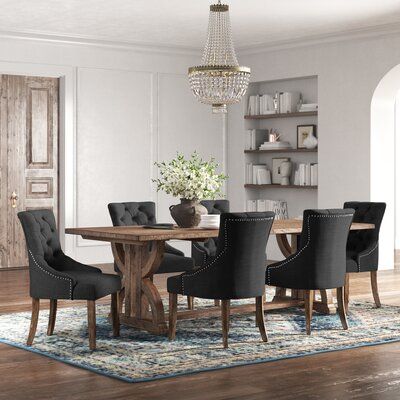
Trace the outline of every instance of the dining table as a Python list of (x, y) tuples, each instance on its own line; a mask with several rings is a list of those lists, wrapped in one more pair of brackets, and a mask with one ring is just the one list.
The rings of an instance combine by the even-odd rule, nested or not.
[[(158, 289), (153, 282), (153, 275), (157, 272), (163, 257), (166, 241), (173, 240), (179, 240), (199, 242), (218, 237), (219, 229), (187, 228), (173, 227), (169, 229), (159, 229), (155, 227), (133, 226), (119, 226), (115, 227), (88, 227), (66, 228), (65, 233), (73, 235), (78, 235), (85, 239), (106, 242), (110, 243), (114, 259), (122, 279), (122, 289), (120, 293), (120, 303), (119, 310), (121, 323), (159, 335), (165, 335), (168, 330), (166, 315), (162, 298)], [(303, 221), (299, 219), (275, 220), (271, 229), (271, 235), (275, 235), (278, 246), (285, 258), (297, 251), (298, 239), (301, 233)], [(287, 288), (275, 288), (275, 294), (269, 302), (264, 295), (264, 310), (272, 310), (304, 305), (303, 291), (299, 290), (293, 290), (289, 293)], [(314, 300), (314, 310), (327, 314), (336, 312), (336, 308), (331, 290), (320, 290), (320, 299)], [(178, 319), (184, 319), (219, 315), (221, 311), (217, 304), (212, 306), (178, 311)], [(254, 303), (231, 305), (231, 313), (245, 313), (254, 312)], [(374, 229), (374, 225), (366, 223), (352, 223), (350, 230)]]

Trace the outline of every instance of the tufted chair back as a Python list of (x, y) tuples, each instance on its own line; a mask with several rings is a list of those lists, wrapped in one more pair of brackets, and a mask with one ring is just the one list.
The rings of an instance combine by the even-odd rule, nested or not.
[(295, 255), (288, 257), (295, 259), (300, 255), (303, 271), (299, 268), (304, 281), (300, 288), (307, 289), (321, 289), (343, 287), (346, 270), (346, 245), (350, 227), (352, 222), (354, 211), (351, 209), (317, 209), (305, 210), (303, 216), (303, 226), (300, 238), (300, 247), (298, 251)]
[(156, 223), (155, 210), (155, 202), (145, 201), (147, 202), (134, 202), (112, 203), (108, 205), (109, 212), (114, 226), (122, 226), (143, 225), (147, 225)]
[(379, 237), (379, 232), (386, 207), (386, 203), (380, 202), (344, 202), (344, 208), (350, 208), (355, 210), (354, 218), (354, 222), (369, 223), (376, 225), (374, 229), (350, 231), (350, 232), (347, 244), (347, 250), (351, 253), (360, 253), (369, 248), (373, 247), (378, 243)]
[(63, 255), (60, 244), (54, 216), (52, 210), (42, 209), (40, 210), (30, 210), (17, 213), (20, 220), (25, 234), (27, 244), (28, 252), (30, 251), (32, 255), (39, 258), (43, 258), (45, 262), (51, 266), (54, 264), (56, 259)]
[[(181, 275), (183, 293), (198, 297), (214, 299), (237, 299), (261, 296), (264, 291), (265, 279), (266, 245), (275, 215), (273, 212), (257, 212), (255, 213), (225, 213), (221, 214), (220, 228), (216, 256), (203, 266), (193, 272), (189, 272)], [(185, 289), (190, 290), (186, 293)]]
[(209, 215), (210, 214), (220, 214), (229, 212), (229, 201), (224, 199), (220, 199), (222, 200), (203, 200), (200, 202), (207, 210)]

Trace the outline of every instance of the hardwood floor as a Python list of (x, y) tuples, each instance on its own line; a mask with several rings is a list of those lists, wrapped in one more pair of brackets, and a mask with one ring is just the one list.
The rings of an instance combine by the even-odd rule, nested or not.
[[(295, 399), (380, 399), (400, 399), (400, 343), (394, 343), (349, 350), (322, 354), (287, 360), (195, 374), (189, 376), (136, 384), (130, 384), (106, 377), (50, 359), (46, 357), (0, 344), (0, 399), (67, 399), (71, 400), (96, 399), (174, 399), (178, 400), (231, 399), (239, 400), (258, 399), (290, 400)], [(28, 271), (0, 271), (0, 313), (29, 310), (31, 303), (28, 293)], [(379, 289), (382, 303), (400, 305), (400, 270), (380, 272), (378, 277)], [(354, 274), (350, 280), (350, 298), (367, 299), (372, 300), (369, 274)], [(161, 289), (162, 295), (166, 296), (165, 283), (167, 277), (158, 275), (154, 281)], [(58, 306), (63, 307), (71, 303), (59, 301)], [(49, 307), (43, 300), (43, 306)]]

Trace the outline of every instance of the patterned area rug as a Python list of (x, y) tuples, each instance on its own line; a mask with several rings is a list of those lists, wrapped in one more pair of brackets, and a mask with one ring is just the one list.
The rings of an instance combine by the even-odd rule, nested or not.
[[(121, 326), (121, 338), (112, 338), (111, 327), (107, 319), (109, 306), (97, 306), (97, 350), (93, 352), (89, 351), (85, 308), (66, 308), (58, 310), (55, 334), (50, 337), (46, 336), (48, 312), (43, 310), (40, 314), (37, 336), (31, 349), (25, 346), (30, 320), (30, 313), (3, 314), (0, 318), (0, 342), (41, 354), (69, 364), (91, 370), (98, 373), (130, 382), (140, 382), (211, 370), (271, 361), (351, 348), (400, 341), (400, 307), (384, 306), (377, 310), (372, 303), (360, 302), (352, 302), (349, 320), (350, 330), (343, 331), (338, 315), (327, 316), (314, 313), (311, 336), (305, 335), (305, 320), (303, 310), (294, 308), (265, 313), (269, 342), (262, 342), (255, 321), (254, 315), (231, 315), (231, 326), (229, 336), (229, 349), (222, 349), (221, 323), (218, 317), (178, 321), (176, 341), (170, 343), (166, 337), (161, 337)], [(196, 307), (207, 307), (213, 304), (208, 301), (196, 299)], [(185, 299), (181, 298), (183, 308)]]

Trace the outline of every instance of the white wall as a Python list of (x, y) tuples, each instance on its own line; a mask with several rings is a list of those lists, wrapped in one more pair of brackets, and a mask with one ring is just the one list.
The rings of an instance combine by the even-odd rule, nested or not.
[[(0, 73), (51, 76), (62, 76), (62, 92), (67, 96), (61, 100), (61, 133), (65, 136), (60, 150), (66, 154), (61, 196), (65, 203), (62, 224), (68, 227), (77, 226), (106, 226), (111, 224), (106, 205), (111, 201), (152, 200), (157, 202), (159, 220), (165, 221), (169, 219), (168, 206), (179, 201), (156, 193), (151, 181), (156, 175), (153, 161), (170, 159), (178, 150), (188, 154), (197, 149), (204, 157), (214, 156), (221, 164), (225, 157), (224, 122), (221, 116), (212, 115), (211, 108), (198, 103), (190, 92), (186, 76), (187, 67), (198, 63), (201, 54), (166, 54), (160, 51), (151, 52), (125, 48), (115, 48), (78, 44), (55, 43), (21, 39), (0, 38)], [(108, 262), (113, 260), (108, 243), (87, 241), (77, 237), (66, 236), (64, 245), (66, 252), (82, 262), (93, 263)]]
[[(319, 173), (318, 207), (342, 207), (345, 200), (367, 200), (371, 198), (370, 171), (371, 165), (370, 161), (371, 101), (374, 91), (381, 79), (391, 68), (400, 63), (400, 35), (389, 36), (321, 44), (290, 49), (274, 50), (256, 54), (241, 55), (239, 63), (252, 67), (252, 81), (264, 81), (306, 76), (318, 76), (318, 99), (319, 105), (318, 128), (319, 149), (318, 153)], [(237, 182), (243, 171), (242, 105), (238, 105), (230, 109), (228, 124), (228, 171), (230, 178), (227, 195), (231, 198), (240, 197), (243, 189)], [(381, 268), (393, 268), (394, 228), (394, 204), (385, 215), (385, 227), (382, 227), (381, 240)], [(380, 200), (393, 202), (393, 198)], [(374, 200), (378, 200), (375, 189)]]

